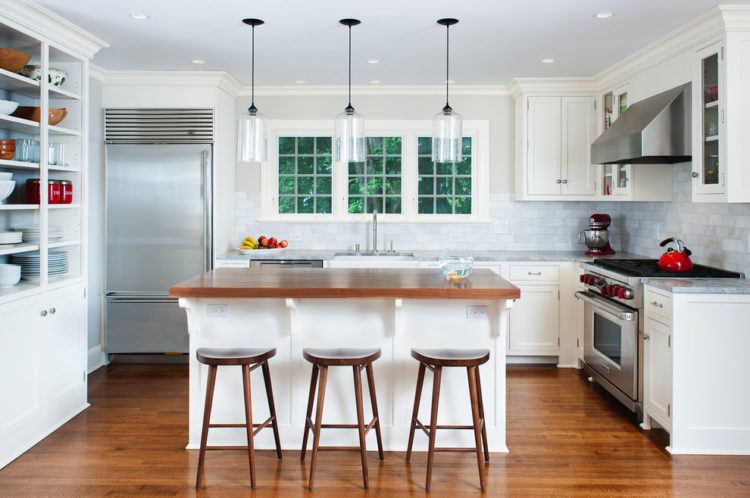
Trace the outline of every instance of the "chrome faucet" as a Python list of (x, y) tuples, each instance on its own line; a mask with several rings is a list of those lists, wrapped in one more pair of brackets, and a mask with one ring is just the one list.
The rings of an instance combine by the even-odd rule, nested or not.
[(377, 228), (377, 211), (373, 211), (372, 231), (373, 229), (372, 237), (373, 245), (372, 252), (378, 252), (377, 235), (378, 235)]

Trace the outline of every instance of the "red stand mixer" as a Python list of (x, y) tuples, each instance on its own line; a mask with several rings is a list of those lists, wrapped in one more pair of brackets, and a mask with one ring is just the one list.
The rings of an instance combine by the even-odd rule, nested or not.
[(612, 221), (610, 216), (606, 214), (593, 214), (589, 219), (590, 228), (586, 230), (581, 231), (579, 235), (579, 243), (585, 243), (588, 248), (585, 254), (591, 256), (612, 255), (616, 253), (609, 243), (608, 229)]

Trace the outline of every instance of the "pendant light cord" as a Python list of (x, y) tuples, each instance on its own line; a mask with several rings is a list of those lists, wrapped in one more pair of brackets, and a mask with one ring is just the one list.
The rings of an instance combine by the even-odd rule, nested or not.
[(450, 108), (449, 101), (449, 65), (450, 61), (449, 56), (449, 33), (450, 25), (446, 25), (446, 108)]
[(254, 36), (255, 26), (252, 26), (251, 45), (251, 109), (255, 108), (254, 101)]
[(350, 24), (348, 27), (348, 103), (347, 110), (351, 109), (353, 110), (351, 103), (351, 66), (352, 62), (351, 35), (351, 30), (352, 26)]

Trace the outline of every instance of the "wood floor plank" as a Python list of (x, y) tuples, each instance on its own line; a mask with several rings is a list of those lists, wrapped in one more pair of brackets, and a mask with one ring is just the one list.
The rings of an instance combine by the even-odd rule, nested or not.
[[(665, 433), (643, 433), (627, 416), (627, 412), (590, 385), (577, 371), (545, 367), (514, 367), (508, 369), (508, 444), (511, 454), (493, 454), (487, 473), (487, 496), (750, 496), (750, 457), (671, 456), (664, 451)], [(0, 471), (0, 496), (196, 496), (193, 486), (198, 452), (183, 449), (187, 438), (187, 367), (178, 365), (115, 365), (100, 369), (88, 378), (91, 407)], [(411, 464), (406, 464), (404, 453), (387, 452), (381, 463), (376, 451), (368, 452), (370, 491), (362, 490), (360, 459), (351, 453), (321, 452), (314, 492), (306, 490), (309, 462), (300, 462), (296, 451), (288, 451), (280, 462), (273, 451), (257, 451), (257, 491), (251, 494), (245, 454), (234, 451), (213, 451), (206, 459), (205, 487), (197, 496), (277, 496), (289, 497), (424, 496), (426, 452), (413, 453)], [(440, 453), (435, 457), (431, 496), (480, 496), (476, 468), (476, 455)]]

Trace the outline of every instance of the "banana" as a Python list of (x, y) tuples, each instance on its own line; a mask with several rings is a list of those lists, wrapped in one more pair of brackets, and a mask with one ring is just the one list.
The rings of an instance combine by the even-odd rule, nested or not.
[(258, 244), (257, 240), (250, 236), (249, 236), (242, 240), (241, 249), (246, 250), (254, 250), (258, 248)]

